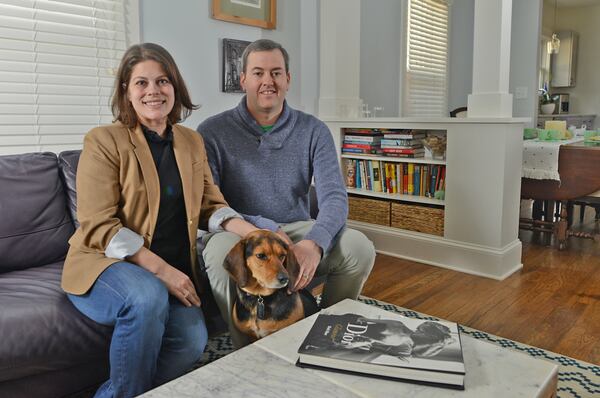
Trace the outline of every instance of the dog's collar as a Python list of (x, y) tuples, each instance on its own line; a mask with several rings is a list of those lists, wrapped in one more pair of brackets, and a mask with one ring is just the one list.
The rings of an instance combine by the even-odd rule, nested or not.
[(238, 295), (244, 304), (249, 303), (253, 303), (251, 304), (253, 307), (256, 302), (256, 317), (259, 319), (265, 319), (265, 297), (269, 297), (278, 292), (276, 291), (268, 296), (264, 296), (260, 294), (255, 294), (249, 293), (241, 289), (237, 286)]
[(265, 319), (265, 306), (264, 299), (269, 299), (277, 294), (280, 290), (277, 290), (273, 293), (269, 295), (265, 296), (261, 295), (255, 295), (247, 292), (243, 290), (238, 286), (237, 287), (238, 296), (239, 296), (243, 304), (250, 302), (251, 303), (256, 303), (257, 311), (257, 319)]

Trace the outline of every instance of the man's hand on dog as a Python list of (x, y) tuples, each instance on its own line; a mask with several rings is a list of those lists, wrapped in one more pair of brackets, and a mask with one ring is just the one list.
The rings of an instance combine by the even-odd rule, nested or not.
[(294, 286), (291, 287), (291, 291), (297, 291), (306, 287), (313, 278), (321, 258), (322, 249), (313, 241), (311, 240), (302, 240), (292, 246), (299, 266), (299, 275)]

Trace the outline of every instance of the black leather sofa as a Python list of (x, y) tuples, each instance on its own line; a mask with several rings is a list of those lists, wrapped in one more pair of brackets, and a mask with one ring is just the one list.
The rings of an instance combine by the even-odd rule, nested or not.
[[(53, 153), (36, 153), (0, 156), (0, 397), (16, 398), (82, 396), (108, 378), (108, 352), (112, 328), (98, 324), (79, 313), (67, 298), (60, 286), (63, 261), (68, 248), (68, 240), (77, 226), (75, 180), (80, 151), (68, 151), (57, 155)], [(210, 294), (210, 289), (203, 288), (202, 300), (210, 335), (226, 330)]]

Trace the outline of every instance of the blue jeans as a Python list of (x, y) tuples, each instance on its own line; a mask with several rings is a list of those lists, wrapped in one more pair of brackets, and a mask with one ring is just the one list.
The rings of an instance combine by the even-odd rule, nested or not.
[(184, 374), (201, 358), (208, 339), (204, 317), (201, 309), (197, 307), (186, 307), (175, 298), (169, 294), (165, 285), (150, 272), (136, 265), (126, 262), (118, 262), (108, 267), (98, 278), (88, 293), (81, 295), (67, 294), (70, 300), (80, 312), (98, 323), (114, 327), (109, 353), (110, 365), (110, 378), (96, 392), (95, 397), (132, 397)]

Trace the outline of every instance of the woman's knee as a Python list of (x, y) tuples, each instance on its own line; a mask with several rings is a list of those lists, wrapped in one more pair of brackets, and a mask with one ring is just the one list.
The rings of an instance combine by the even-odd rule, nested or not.
[(125, 299), (126, 305), (144, 317), (152, 315), (161, 319), (166, 319), (169, 309), (169, 293), (166, 285), (150, 272), (143, 270), (146, 273), (141, 273), (137, 283), (129, 290)]
[(181, 334), (180, 338), (181, 344), (181, 352), (190, 367), (201, 359), (208, 341), (208, 333), (204, 317), (202, 313), (199, 309), (199, 317), (193, 317), (193, 321), (189, 327), (185, 327), (181, 329)]

